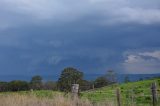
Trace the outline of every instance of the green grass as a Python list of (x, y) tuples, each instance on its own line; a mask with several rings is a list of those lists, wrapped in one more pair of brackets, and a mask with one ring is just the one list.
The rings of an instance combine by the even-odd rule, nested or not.
[[(150, 105), (152, 100), (151, 97), (151, 83), (156, 82), (159, 87), (160, 85), (160, 77), (159, 79), (157, 78), (158, 79), (144, 80), (145, 81), (131, 82), (127, 83), (118, 85), (118, 84), (113, 85), (94, 90), (95, 91), (82, 92), (81, 95), (82, 98), (87, 98), (92, 101), (95, 102), (103, 102), (107, 100), (112, 100), (116, 101), (116, 89), (119, 88), (120, 88), (121, 94), (121, 99), (124, 106), (127, 105), (127, 106), (131, 104), (140, 105), (142, 104), (146, 106)], [(160, 89), (158, 89), (158, 93), (160, 96)]]
[[(140, 105), (146, 106), (150, 106), (152, 100), (151, 97), (151, 91), (150, 86), (151, 88), (151, 83), (156, 82), (158, 86), (158, 90), (157, 91), (160, 97), (160, 77), (158, 80), (158, 78), (156, 79), (147, 80), (135, 82), (131, 82), (123, 84), (117, 84), (109, 86), (104, 87), (102, 88), (96, 89), (92, 91), (81, 92), (80, 98), (81, 97), (82, 99), (86, 99), (86, 98), (93, 102), (98, 103), (96, 102), (101, 102), (114, 101), (116, 104), (116, 89), (119, 88), (120, 88), (121, 94), (121, 98), (123, 106), (130, 106), (130, 104), (134, 104), (137, 106), (142, 106)], [(0, 93), (0, 95), (9, 95), (14, 94), (12, 95), (19, 93), (17, 94), (28, 95), (34, 95), (40, 98), (54, 98), (55, 95), (59, 94), (63, 94), (62, 92), (46, 90), (42, 90), (38, 91), (29, 91), (11, 92), (6, 92)], [(160, 98), (159, 99), (160, 102)]]
[(34, 95), (40, 98), (44, 98), (42, 97), (47, 98), (52, 98), (55, 96), (53, 95), (62, 94), (61, 92), (48, 90), (38, 90), (36, 91), (26, 91), (12, 92), (4, 92), (0, 93), (0, 95), (10, 95), (14, 94), (12, 95), (16, 94), (27, 95)]
[[(39, 90), (41, 91), (36, 91), (30, 92), (30, 94), (35, 95), (38, 97), (42, 97), (53, 98), (55, 96), (53, 95), (61, 94), (61, 93), (57, 91), (43, 90)], [(26, 91), (24, 91), (19, 93), (23, 94), (28, 94), (28, 92)]]

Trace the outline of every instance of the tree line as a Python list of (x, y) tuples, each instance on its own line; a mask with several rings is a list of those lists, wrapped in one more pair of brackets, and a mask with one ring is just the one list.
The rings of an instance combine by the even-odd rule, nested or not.
[(71, 90), (71, 85), (74, 84), (78, 84), (80, 85), (80, 89), (81, 91), (88, 90), (96, 88), (98, 88), (109, 85), (115, 83), (116, 83), (116, 75), (114, 71), (113, 70), (109, 70), (105, 75), (98, 77), (94, 80), (93, 81), (89, 81), (84, 79), (84, 73), (76, 69), (71, 67), (67, 67), (62, 71), (60, 76), (58, 80), (56, 81), (49, 81), (43, 82), (43, 78), (42, 77), (37, 75), (38, 76), (33, 76), (31, 80), (29, 82), (27, 81), (16, 80), (8, 82), (0, 82), (0, 92), (13, 91), (20, 91), (37, 90), (53, 90), (57, 91), (70, 92)]

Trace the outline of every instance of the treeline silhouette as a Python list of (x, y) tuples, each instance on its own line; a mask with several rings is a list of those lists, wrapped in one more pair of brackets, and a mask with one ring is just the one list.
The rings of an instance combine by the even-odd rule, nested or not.
[(30, 82), (18, 80), (16, 80), (8, 82), (0, 82), (0, 92), (13, 91), (21, 91), (36, 90), (57, 90), (56, 84), (57, 83), (53, 81), (49, 81), (43, 82), (43, 81), (42, 77), (37, 75), (38, 76), (33, 76)]
[(42, 77), (38, 75), (37, 76), (33, 76), (31, 80), (30, 81), (26, 81), (16, 80), (8, 82), (0, 82), (0, 92), (15, 91), (20, 91), (37, 90), (53, 90), (57, 91), (57, 90), (66, 92), (70, 92), (72, 84), (78, 84), (80, 85), (80, 89), (81, 91), (88, 90), (96, 88), (98, 88), (109, 85), (115, 83), (116, 83), (116, 75), (114, 71), (113, 70), (109, 70), (105, 75), (98, 77), (95, 80), (91, 81), (85, 80), (83, 79), (84, 73), (76, 69), (71, 67), (66, 67), (62, 72), (58, 80), (59, 81), (48, 81), (44, 82)]

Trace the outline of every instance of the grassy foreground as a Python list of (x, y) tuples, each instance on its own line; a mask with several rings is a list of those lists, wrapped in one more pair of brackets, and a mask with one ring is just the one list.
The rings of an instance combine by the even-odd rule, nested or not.
[[(65, 96), (62, 94), (57, 92), (47, 91), (37, 91), (30, 93), (31, 92), (26, 92), (10, 93), (2, 93), (0, 96), (0, 106), (115, 106), (112, 102), (102, 103), (98, 103), (94, 104), (92, 103), (87, 99), (82, 99), (74, 98), (74, 99), (69, 96), (70, 95)], [(50, 93), (52, 94), (49, 94)]]
[[(151, 106), (151, 100), (152, 102), (151, 95), (151, 91), (150, 87), (152, 82), (156, 82), (158, 86), (158, 90), (157, 90), (159, 97), (160, 97), (160, 77), (159, 79), (157, 78), (158, 79), (147, 80), (135, 82), (132, 82), (124, 84), (118, 85), (118, 84), (97, 89), (84, 92), (81, 92), (80, 99), (74, 99), (69, 95), (64, 96), (64, 94), (60, 92), (50, 91), (36, 91), (30, 92), (32, 91), (11, 92), (0, 93), (0, 106), (115, 106), (117, 105), (116, 98), (116, 94), (115, 92), (117, 88), (120, 88), (121, 92), (121, 98), (122, 106)], [(160, 106), (160, 104), (158, 105), (159, 106)], [(160, 98), (159, 99), (160, 102)]]
[[(116, 103), (116, 89), (119, 88), (120, 88), (121, 94), (121, 101), (123, 105), (124, 106), (128, 106), (133, 105), (137, 106), (141, 105), (146, 106), (150, 106), (152, 104), (151, 87), (151, 83), (156, 82), (158, 88), (157, 91), (159, 98), (159, 102), (160, 100), (160, 78), (156, 78), (158, 79), (144, 80), (145, 81), (131, 82), (127, 83), (118, 85), (119, 84), (117, 84), (110, 86), (104, 87), (99, 89), (83, 92), (82, 93), (82, 97), (85, 98), (89, 99), (90, 101), (97, 102), (111, 101), (115, 101)], [(158, 105), (160, 106), (160, 104)]]

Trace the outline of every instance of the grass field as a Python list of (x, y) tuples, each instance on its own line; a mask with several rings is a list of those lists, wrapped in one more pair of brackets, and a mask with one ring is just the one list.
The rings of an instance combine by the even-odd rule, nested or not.
[[(150, 87), (152, 82), (156, 82), (159, 87), (160, 85), (160, 79), (153, 79), (151, 80), (147, 80), (135, 82), (132, 82), (124, 84), (119, 84), (121, 85), (116, 84), (111, 86), (107, 86), (102, 88), (97, 89), (83, 92), (81, 92), (80, 97), (80, 99), (73, 100), (70, 95), (68, 95), (64, 96), (64, 94), (60, 92), (56, 91), (49, 91), (45, 90), (37, 91), (30, 91), (12, 92), (6, 92), (0, 93), (0, 106), (76, 106), (77, 102), (79, 105), (77, 106), (116, 106), (116, 93), (115, 93), (117, 88), (120, 88), (121, 94), (122, 106), (151, 106), (151, 100), (152, 102), (151, 95), (151, 91)], [(160, 94), (160, 89), (157, 90), (158, 94), (159, 96)]]
[(49, 91), (45, 91), (41, 90), (43, 91), (35, 91), (31, 92), (27, 91), (19, 92), (10, 92), (0, 93), (0, 106), (116, 106), (113, 103), (113, 102), (98, 103), (94, 104), (90, 101), (87, 99), (83, 99), (75, 98), (73, 99), (69, 94), (64, 96), (64, 94), (60, 92)]
[[(119, 88), (120, 88), (121, 93), (121, 97), (122, 103), (124, 106), (127, 105), (127, 106), (133, 104), (131, 105), (135, 104), (137, 106), (137, 105), (150, 106), (152, 102), (151, 95), (151, 83), (156, 82), (158, 87), (159, 85), (160, 87), (160, 78), (156, 78), (158, 79), (147, 80), (135, 82), (131, 82), (119, 85), (117, 84), (110, 86), (105, 87), (91, 91), (82, 92), (82, 98), (87, 98), (92, 101), (95, 102), (102, 102), (110, 100), (112, 101), (116, 101), (116, 89)], [(160, 89), (159, 86), (157, 91), (159, 96), (160, 94)]]

